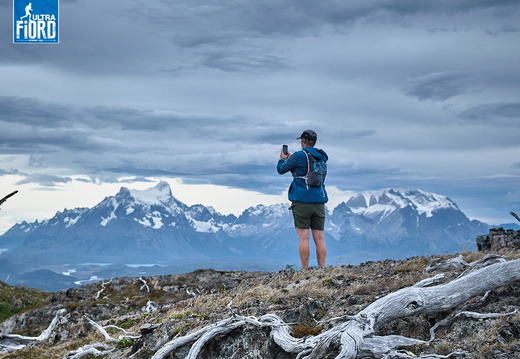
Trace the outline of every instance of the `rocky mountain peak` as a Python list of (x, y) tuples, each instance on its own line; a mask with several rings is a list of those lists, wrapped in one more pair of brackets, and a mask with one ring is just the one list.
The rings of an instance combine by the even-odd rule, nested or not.
[(267, 206), (261, 204), (253, 207), (250, 207), (244, 211), (238, 219), (237, 223), (249, 223), (252, 221), (256, 221), (260, 220), (273, 222), (278, 220), (283, 216), (287, 215), (289, 206), (288, 204), (276, 204)]
[(144, 204), (153, 205), (168, 205), (174, 202), (179, 202), (173, 197), (170, 185), (166, 181), (161, 181), (155, 186), (151, 188), (144, 190), (131, 190), (129, 191), (131, 195), (136, 201)]
[(149, 206), (155, 205), (162, 206), (170, 206), (173, 204), (178, 204), (182, 203), (173, 196), (170, 185), (165, 181), (160, 181), (157, 185), (145, 190), (130, 189), (122, 186), (117, 195), (105, 198), (104, 202), (111, 202), (113, 198), (120, 204), (127, 205), (131, 205), (135, 204)]
[(450, 209), (460, 211), (457, 205), (453, 201), (446, 197), (441, 195), (420, 190), (415, 190), (395, 189), (389, 188), (381, 190), (362, 192), (351, 197), (346, 203), (353, 211), (359, 214), (366, 213), (383, 212), (389, 212), (402, 209), (409, 207), (417, 211), (420, 215), (424, 214), (428, 217), (432, 216), (434, 211), (445, 209)]

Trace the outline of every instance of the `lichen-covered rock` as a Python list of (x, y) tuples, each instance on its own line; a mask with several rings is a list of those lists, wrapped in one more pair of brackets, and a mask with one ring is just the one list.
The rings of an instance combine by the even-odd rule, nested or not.
[(520, 249), (520, 231), (517, 231), (509, 229), (504, 229), (502, 227), (491, 229), (487, 235), (481, 235), (476, 238), (477, 247), (479, 251), (492, 251), (494, 252), (506, 249)]

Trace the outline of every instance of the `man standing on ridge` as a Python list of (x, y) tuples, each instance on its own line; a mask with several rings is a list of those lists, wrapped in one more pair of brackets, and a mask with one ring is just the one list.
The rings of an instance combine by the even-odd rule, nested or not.
[(317, 134), (312, 130), (306, 130), (297, 139), (301, 140), (302, 150), (292, 154), (281, 151), (277, 167), (278, 174), (283, 174), (290, 171), (293, 175), (293, 179), (288, 192), (289, 199), (292, 203), (291, 207), (293, 214), (294, 222), (299, 239), (299, 254), (303, 270), (308, 267), (310, 254), (309, 243), (311, 233), (316, 246), (316, 252), (318, 268), (324, 268), (326, 257), (326, 247), (324, 239), (325, 203), (329, 200), (323, 183), (318, 187), (312, 187), (307, 184), (306, 180), (309, 170), (309, 160), (308, 153), (317, 159), (327, 162), (328, 157), (324, 150), (314, 148), (317, 138)]

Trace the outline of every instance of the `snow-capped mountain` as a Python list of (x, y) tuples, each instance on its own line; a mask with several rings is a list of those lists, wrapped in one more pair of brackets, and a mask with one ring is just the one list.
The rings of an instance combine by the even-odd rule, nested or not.
[[(299, 264), (296, 235), (288, 203), (268, 206), (260, 205), (246, 209), (239, 217), (220, 214), (212, 208), (201, 205), (187, 206), (172, 195), (170, 187), (166, 182), (161, 182), (154, 187), (140, 192), (123, 187), (116, 195), (107, 197), (94, 207), (64, 210), (48, 220), (17, 224), (0, 237), (0, 248), (8, 248), (0, 257), (0, 262), (9, 263), (9, 271), (14, 267), (25, 271), (64, 264), (77, 265), (84, 263), (151, 264), (180, 267), (196, 263), (201, 266), (224, 266), (239, 263), (245, 269), (260, 269), (277, 264), (282, 269), (286, 264)], [(451, 200), (443, 196), (418, 190), (386, 190), (358, 193), (333, 209), (327, 218), (325, 235), (328, 252), (328, 264), (359, 263), (364, 261), (388, 258), (402, 258), (416, 255), (433, 254), (475, 249), (475, 237), (488, 231), (489, 226), (477, 221), (470, 221)]]
[[(23, 224), (15, 226), (2, 236), (2, 242), (7, 241), (14, 242), (15, 238), (21, 244), (8, 252), (10, 257), (24, 258), (31, 257), (36, 263), (47, 264), (95, 262), (104, 263), (166, 263), (183, 262), (187, 258), (194, 260), (217, 255), (224, 256), (232, 253), (221, 241), (220, 225), (215, 219), (226, 218), (215, 214), (214, 219), (210, 211), (199, 206), (189, 207), (173, 197), (169, 186), (166, 182), (162, 182), (147, 191), (139, 191), (123, 188), (114, 196), (108, 197), (91, 209), (66, 210), (58, 213), (51, 219), (36, 225)], [(210, 218), (203, 217), (209, 213)]]
[(403, 190), (385, 189), (385, 190), (365, 192), (356, 195), (336, 207), (329, 218), (329, 226), (328, 231), (336, 240), (348, 243), (348, 247), (359, 251), (397, 252), (410, 255), (449, 253), (475, 249), (475, 233), (486, 233), (488, 226), (482, 222), (469, 220), (453, 201), (444, 196), (419, 190)]
[(380, 216), (384, 216), (396, 210), (405, 208), (409, 206), (413, 208), (419, 215), (425, 215), (428, 217), (432, 217), (435, 211), (446, 209), (451, 209), (459, 211), (458, 206), (447, 197), (432, 193), (425, 192), (420, 190), (405, 190), (383, 189), (385, 190), (363, 192), (350, 198), (347, 203), (354, 213), (363, 215), (367, 217)]

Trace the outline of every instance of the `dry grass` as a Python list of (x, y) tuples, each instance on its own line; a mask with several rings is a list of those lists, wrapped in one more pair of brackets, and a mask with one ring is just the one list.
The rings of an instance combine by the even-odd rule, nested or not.
[[(181, 313), (185, 313), (187, 311), (199, 313), (204, 312), (216, 312), (220, 311), (227, 306), (230, 300), (230, 297), (227, 297), (220, 293), (218, 294), (211, 294), (188, 299), (183, 302), (185, 306), (184, 310), (181, 311)], [(173, 314), (177, 314), (179, 313), (178, 309), (173, 309)], [(169, 317), (171, 314), (168, 313)]]
[(309, 336), (315, 336), (321, 333), (324, 329), (324, 327), (316, 325), (315, 323), (310, 323), (308, 320), (307, 322), (296, 325), (292, 327), (293, 335), (296, 338), (303, 338)]
[(273, 297), (274, 293), (273, 289), (266, 285), (260, 284), (262, 285), (256, 285), (244, 291), (237, 294), (234, 300), (234, 305), (239, 306), (246, 303), (250, 302), (252, 300), (258, 300), (264, 302), (268, 300)]
[[(346, 314), (355, 315), (375, 300), (433, 275), (423, 270), (434, 257), (417, 257), (406, 260), (398, 261), (368, 262), (359, 266), (346, 266), (328, 267), (323, 270), (286, 270), (275, 273), (258, 272), (236, 274), (236, 285), (224, 285), (217, 281), (214, 290), (210, 285), (195, 297), (186, 298), (180, 295), (160, 298), (159, 303), (169, 303), (162, 310), (145, 316), (141, 310), (134, 308), (138, 290), (133, 286), (123, 293), (131, 296), (131, 310), (123, 315), (113, 310), (113, 315), (107, 322), (127, 327), (129, 331), (137, 332), (144, 323), (164, 324), (160, 327), (167, 336), (183, 335), (229, 317), (232, 313), (226, 308), (232, 299), (232, 311), (238, 314), (259, 316), (269, 313), (278, 314), (289, 323), (295, 323), (292, 328), (295, 336), (300, 337), (315, 335), (324, 329), (317, 321), (338, 317)], [(449, 327), (437, 334), (437, 338), (429, 348), (415, 348), (418, 354), (427, 352), (446, 355), (456, 350), (467, 351), (472, 354), (466, 358), (473, 359), (493, 358), (498, 353), (509, 353), (514, 345), (520, 344), (507, 336), (508, 330), (520, 327), (520, 313), (513, 316), (490, 320), (459, 319)], [(66, 341), (53, 343), (49, 341), (11, 354), (0, 355), (2, 359), (27, 358), (59, 358), (85, 344), (103, 341), (102, 336), (96, 331), (84, 326), (82, 317), (88, 309), (96, 311), (95, 305), (108, 305), (108, 299), (91, 306), (68, 304), (71, 327), (71, 334), (83, 333)], [(383, 326), (376, 335), (396, 334), (427, 340), (431, 323), (443, 319), (447, 312), (428, 317), (420, 316), (400, 319)], [(517, 289), (512, 286), (495, 291), (485, 305), (475, 309), (480, 312), (507, 312), (518, 306)], [(462, 254), (465, 261), (473, 262), (483, 257), (486, 253), (467, 252)], [(119, 293), (111, 293), (111, 300), (122, 299), (117, 308), (125, 306), (123, 296)], [(520, 251), (509, 251), (505, 254), (510, 259), (520, 258)], [(453, 278), (463, 271), (458, 270), (447, 273)], [(499, 332), (506, 333), (503, 338), (496, 337)], [(456, 257), (445, 255), (445, 259)], [(157, 293), (163, 291), (157, 286)], [(101, 323), (100, 317), (94, 319)], [(148, 285), (154, 285), (151, 279)]]
[(7, 354), (1, 356), (2, 359), (49, 359), (62, 358), (67, 353), (73, 350), (76, 350), (82, 346), (100, 341), (100, 338), (93, 333), (89, 333), (87, 336), (62, 343), (58, 343), (54, 344), (46, 342), (41, 345), (36, 345), (28, 346), (20, 350)]
[(408, 273), (412, 272), (414, 273), (418, 273), (422, 272), (430, 261), (431, 260), (427, 257), (416, 257), (409, 259), (399, 264), (395, 269), (396, 272), (404, 272)]

